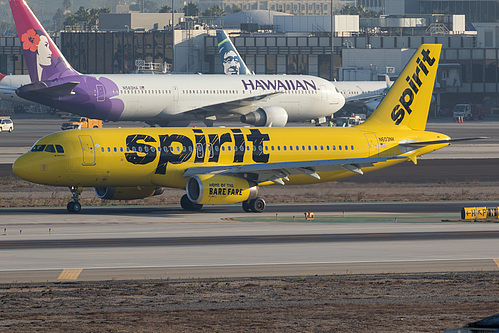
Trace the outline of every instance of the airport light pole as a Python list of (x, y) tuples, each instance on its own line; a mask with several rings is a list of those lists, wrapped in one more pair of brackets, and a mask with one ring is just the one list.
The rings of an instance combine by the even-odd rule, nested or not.
[(172, 54), (172, 58), (171, 71), (174, 72), (175, 70), (174, 64), (175, 60), (175, 47), (174, 26), (175, 28), (174, 19), (174, 0), (172, 0), (172, 9), (171, 7), (172, 15)]

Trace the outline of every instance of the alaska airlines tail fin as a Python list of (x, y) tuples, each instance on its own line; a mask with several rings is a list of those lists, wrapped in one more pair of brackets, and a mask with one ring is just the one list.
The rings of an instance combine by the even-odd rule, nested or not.
[(78, 74), (69, 64), (64, 57), (24, 0), (9, 0), (17, 31), (23, 49), (23, 53), (28, 69), (31, 81), (35, 82), (43, 80), (59, 78), (65, 76)]
[(224, 30), (217, 30), (216, 32), (218, 48), (225, 74), (253, 74), (246, 65), (239, 54), (237, 50), (227, 35)]
[(368, 120), (359, 126), (366, 127), (386, 127), (391, 125), (395, 127), (402, 127), (406, 126), (414, 130), (425, 130), (431, 99), (436, 77), (441, 49), (441, 44), (424, 44), (420, 46), (399, 77), (392, 86), (387, 94)]

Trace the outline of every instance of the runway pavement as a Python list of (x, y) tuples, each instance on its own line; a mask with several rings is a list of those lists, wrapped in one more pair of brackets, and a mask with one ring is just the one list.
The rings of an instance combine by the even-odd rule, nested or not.
[[(233, 212), (235, 206), (222, 206), (197, 214), (181, 212), (178, 208), (138, 207), (120, 207), (88, 208), (82, 215), (69, 215), (59, 208), (1, 209), (2, 221), (0, 225), (0, 282), (63, 281), (80, 280), (219, 277), (252, 277), (291, 275), (383, 273), (388, 272), (483, 271), (498, 270), (499, 223), (449, 222), (459, 220), (459, 212), (439, 212), (464, 203), (423, 203), (432, 213), (421, 213), (421, 203), (389, 204), (369, 204), (369, 212), (352, 211), (334, 212), (347, 205), (277, 205), (264, 214), (245, 214)], [(304, 220), (303, 209), (315, 209), (317, 219), (312, 222)], [(420, 212), (407, 213), (400, 212), (402, 206), (409, 209)]]

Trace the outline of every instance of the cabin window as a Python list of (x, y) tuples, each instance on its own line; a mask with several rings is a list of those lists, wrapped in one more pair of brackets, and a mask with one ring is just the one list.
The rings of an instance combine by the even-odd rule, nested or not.
[(185, 152), (186, 152), (186, 146), (183, 146), (182, 151)]
[(146, 146), (145, 148), (144, 146), (144, 151), (147, 153), (149, 150), (150, 149)]
[(280, 146), (277, 146), (277, 150), (280, 151)]
[(231, 151), (231, 146), (229, 146), (227, 147), (228, 151)]
[(305, 146), (302, 146), (302, 150), (305, 151)]
[(244, 152), (242, 151), (244, 151), (244, 146), (240, 146), (240, 151)]
[(193, 151), (193, 147), (191, 146), (189, 146), (189, 152), (192, 152)]
[(330, 148), (327, 144), (326, 149), (328, 152), (330, 149)]
[(128, 151), (129, 153), (130, 149), (127, 145), (126, 150), (127, 153)]
[(354, 146), (352, 144), (351, 146), (351, 150), (354, 150)]
[(62, 146), (60, 145), (55, 145), (56, 149), (57, 152), (60, 153), (64, 153), (64, 150)]
[(321, 151), (324, 150), (322, 144), (320, 147)]
[(333, 145), (332, 148), (334, 150), (336, 150), (336, 146)]
[(314, 150), (317, 150), (317, 146), (314, 146)]
[(218, 152), (219, 152), (219, 146), (215, 146), (215, 151)]
[(170, 152), (174, 153), (173, 152), (174, 149), (171, 145), (170, 147)]
[(286, 151), (287, 150), (287, 146), (283, 146), (283, 150)]
[(46, 152), (55, 153), (55, 147), (52, 145), (47, 145), (45, 149)]
[(265, 150), (268, 151), (268, 146), (265, 146)]
[(289, 147), (291, 152), (293, 150), (293, 146), (292, 146)]
[(345, 150), (348, 150), (348, 146), (346, 144), (345, 146)]
[(299, 150), (299, 146), (296, 146), (296, 150)]
[(117, 152), (117, 148), (115, 146), (114, 148), (114, 152)]
[(309, 147), (308, 145), (308, 149), (309, 151), (312, 150), (310, 145)]
[(142, 152), (143, 151), (142, 146), (139, 146), (138, 149), (139, 152)]
[(134, 147), (136, 146), (132, 147), (132, 152), (136, 152), (136, 147)]
[(104, 152), (104, 147), (101, 147), (101, 152)]
[(197, 143), (196, 148), (196, 156), (199, 158), (203, 158), (204, 156), (204, 148), (202, 144), (201, 143)]
[(274, 151), (274, 146), (271, 146), (271, 151)]
[(221, 147), (222, 151), (225, 151), (225, 147), (223, 146)]
[(123, 152), (124, 151), (122, 146), (121, 148), (120, 146), (120, 152)]
[(33, 152), (39, 152), (44, 150), (46, 145), (36, 145), (30, 150)]
[(342, 146), (340, 145), (338, 146), (339, 150), (342, 150)]
[(258, 149), (260, 152), (263, 151), (263, 147), (260, 145), (259, 144)]

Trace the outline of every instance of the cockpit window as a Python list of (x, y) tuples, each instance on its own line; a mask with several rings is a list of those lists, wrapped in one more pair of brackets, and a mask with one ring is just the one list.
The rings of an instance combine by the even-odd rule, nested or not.
[(64, 148), (60, 145), (55, 145), (57, 152), (58, 153), (64, 153)]
[(55, 150), (54, 145), (47, 145), (45, 149), (46, 152), (55, 153)]
[(36, 145), (30, 150), (33, 152), (39, 152), (44, 150), (46, 145)]

